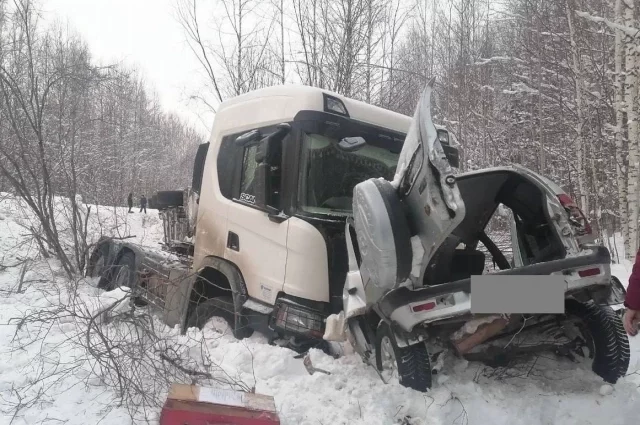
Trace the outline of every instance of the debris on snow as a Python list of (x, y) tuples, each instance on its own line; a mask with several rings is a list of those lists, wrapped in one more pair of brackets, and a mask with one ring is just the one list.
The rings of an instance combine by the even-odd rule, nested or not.
[(600, 395), (605, 396), (612, 394), (614, 389), (612, 385), (608, 384), (605, 384), (601, 386), (599, 391)]

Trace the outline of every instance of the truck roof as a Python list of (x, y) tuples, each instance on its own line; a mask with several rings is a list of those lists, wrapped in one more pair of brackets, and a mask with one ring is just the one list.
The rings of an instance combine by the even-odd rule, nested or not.
[(229, 99), (221, 103), (216, 114), (214, 125), (218, 133), (224, 134), (235, 130), (241, 131), (272, 123), (291, 121), (299, 111), (306, 110), (324, 111), (324, 94), (334, 97), (342, 101), (348, 112), (349, 116), (353, 119), (404, 133), (408, 131), (412, 118), (408, 116), (346, 97), (331, 91), (305, 85), (285, 84), (258, 89)]
[[(248, 131), (257, 127), (272, 125), (292, 121), (298, 112), (304, 110), (324, 111), (324, 94), (338, 99), (342, 101), (352, 119), (407, 134), (413, 118), (390, 110), (347, 97), (325, 89), (299, 84), (283, 84), (258, 89), (227, 99), (221, 103), (216, 113), (212, 135), (212, 140), (227, 134)], [(453, 146), (460, 146), (454, 134), (450, 133), (450, 141)], [(435, 124), (439, 130), (447, 127)]]

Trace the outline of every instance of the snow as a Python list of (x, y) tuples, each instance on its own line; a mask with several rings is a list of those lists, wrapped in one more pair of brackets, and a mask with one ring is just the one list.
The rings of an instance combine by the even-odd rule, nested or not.
[[(613, 386), (606, 385), (589, 370), (551, 357), (508, 369), (494, 369), (448, 356), (444, 359), (433, 390), (425, 394), (408, 389), (395, 382), (384, 384), (372, 368), (364, 364), (347, 343), (339, 345), (343, 355), (336, 359), (314, 349), (309, 352), (314, 367), (331, 372), (310, 375), (291, 350), (268, 344), (266, 338), (258, 333), (242, 341), (235, 340), (227, 327), (213, 323), (200, 332), (192, 328), (185, 335), (154, 321), (155, 331), (193, 355), (196, 363), (201, 344), (207, 347), (207, 360), (228, 376), (241, 380), (259, 393), (273, 396), (283, 425), (306, 424), (363, 424), (470, 425), (491, 423), (499, 425), (636, 423), (640, 409), (640, 375), (630, 373), (640, 369), (640, 337), (631, 340), (632, 355), (629, 375)], [(75, 293), (64, 295), (52, 290), (67, 280), (56, 260), (38, 258), (37, 248), (25, 235), (18, 223), (25, 218), (15, 199), (0, 197), (0, 249), (0, 277), (0, 423), (29, 424), (50, 423), (120, 425), (133, 423), (124, 407), (117, 404), (116, 393), (96, 376), (91, 363), (79, 360), (83, 354), (74, 342), (85, 337), (82, 323), (65, 316), (45, 322), (36, 343), (26, 345), (22, 343), (38, 329), (21, 327), (15, 319), (29, 312), (45, 311), (59, 300), (66, 304), (83, 302), (94, 315), (126, 297), (126, 290), (119, 289), (106, 293), (96, 288), (96, 281), (80, 279)], [(136, 242), (154, 247), (161, 238), (162, 228), (153, 210), (148, 215), (130, 214), (119, 208), (91, 208), (95, 218), (91, 226), (94, 241), (101, 233), (123, 236), (136, 235)], [(35, 392), (15, 393), (27, 384), (43, 389), (45, 396), (35, 403), (30, 403)], [(630, 264), (613, 264), (613, 273), (626, 285)], [(21, 266), (16, 264), (31, 258), (21, 292), (18, 292)], [(40, 380), (44, 372), (51, 372), (60, 366), (59, 380)], [(23, 408), (14, 416), (11, 406), (19, 401), (18, 394), (28, 396), (22, 400)], [(123, 325), (105, 319), (99, 326), (114, 330)], [(70, 365), (79, 365), (72, 373), (62, 373)], [(157, 423), (150, 412), (151, 423)]]
[(614, 389), (612, 385), (608, 384), (603, 384), (600, 388), (600, 395), (605, 396), (607, 396), (613, 393)]

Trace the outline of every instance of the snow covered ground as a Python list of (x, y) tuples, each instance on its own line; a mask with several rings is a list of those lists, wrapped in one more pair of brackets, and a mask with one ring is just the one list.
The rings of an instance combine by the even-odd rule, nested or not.
[[(368, 367), (345, 345), (343, 357), (335, 359), (317, 350), (311, 353), (314, 365), (331, 373), (309, 375), (300, 360), (288, 349), (268, 345), (264, 337), (258, 334), (242, 341), (235, 340), (220, 326), (211, 326), (200, 332), (193, 330), (183, 336), (175, 329), (164, 328), (159, 331), (181, 344), (205, 341), (211, 361), (229, 374), (256, 388), (257, 393), (273, 395), (283, 424), (445, 424), (636, 424), (640, 415), (640, 376), (632, 373), (640, 370), (640, 337), (631, 340), (632, 354), (629, 375), (610, 388), (588, 370), (578, 369), (575, 365), (552, 358), (542, 358), (508, 370), (497, 370), (455, 359), (448, 359), (434, 389), (427, 394), (418, 393), (394, 383), (384, 385), (374, 370)], [(20, 318), (27, 312), (50, 308), (53, 302), (73, 303), (73, 295), (56, 293), (49, 288), (65, 285), (66, 278), (56, 261), (38, 258), (35, 243), (26, 237), (20, 223), (24, 216), (16, 201), (0, 193), (0, 266), (0, 315), (0, 424), (45, 424), (54, 423), (120, 425), (132, 422), (126, 409), (115, 404), (114, 392), (91, 373), (91, 364), (83, 360), (80, 348), (69, 342), (84, 335), (77, 321), (58, 319), (43, 323), (40, 336), (30, 345), (23, 345), (37, 328), (27, 329), (11, 318)], [(147, 214), (126, 214), (125, 209), (93, 208), (91, 228), (95, 238), (98, 234), (135, 235), (138, 243), (156, 246), (162, 231), (154, 210)], [(80, 281), (76, 297), (94, 308), (105, 304), (107, 295), (117, 296), (120, 292), (106, 293), (95, 288), (95, 281)], [(626, 285), (631, 265), (626, 263), (613, 265), (613, 273)], [(25, 270), (21, 292), (17, 291), (23, 266), (11, 266), (29, 258), (34, 259)], [(31, 404), (40, 389), (44, 395)], [(28, 386), (30, 391), (15, 391)], [(12, 407), (21, 406), (17, 414)], [(63, 373), (75, 366), (72, 373)]]

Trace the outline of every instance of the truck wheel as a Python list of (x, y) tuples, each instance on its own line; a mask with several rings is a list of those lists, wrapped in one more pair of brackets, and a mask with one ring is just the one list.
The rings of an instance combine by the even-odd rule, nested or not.
[(598, 305), (592, 302), (582, 303), (575, 300), (566, 300), (566, 313), (578, 317), (586, 326), (588, 333), (585, 337), (590, 340), (594, 353), (592, 365), (592, 370), (606, 382), (614, 385), (618, 379), (626, 375), (629, 366), (630, 354), (629, 341), (621, 319), (611, 307)]
[(101, 244), (96, 250), (95, 258), (90, 265), (87, 275), (90, 277), (96, 277), (101, 276), (105, 269), (105, 267), (108, 257), (108, 246), (105, 244)]
[(102, 244), (97, 250), (96, 255), (97, 257), (90, 266), (88, 273), (88, 277), (99, 277), (98, 288), (105, 289), (109, 287), (110, 283), (110, 275), (109, 270), (106, 266), (108, 259), (109, 250), (107, 244)]
[(396, 341), (394, 334), (386, 322), (382, 322), (377, 329), (375, 350), (376, 358), (376, 365), (385, 380), (393, 379), (397, 378), (402, 386), (411, 388), (418, 391), (425, 392), (432, 387), (432, 373), (431, 364), (428, 351), (426, 346), (423, 342), (406, 347), (399, 347)]
[(235, 338), (240, 339), (251, 336), (253, 330), (249, 328), (244, 317), (235, 313), (233, 299), (231, 296), (221, 296), (209, 299), (198, 304), (190, 316), (187, 322), (187, 328), (196, 327), (202, 330), (206, 323), (214, 317), (222, 317), (233, 330), (233, 334)]
[(183, 206), (184, 202), (184, 195), (183, 191), (160, 191), (156, 193), (155, 208), (162, 209), (174, 207)]
[(112, 289), (123, 286), (129, 288), (133, 288), (136, 276), (135, 275), (136, 270), (135, 263), (135, 253), (128, 251), (121, 256), (114, 271), (114, 276), (112, 280)]

